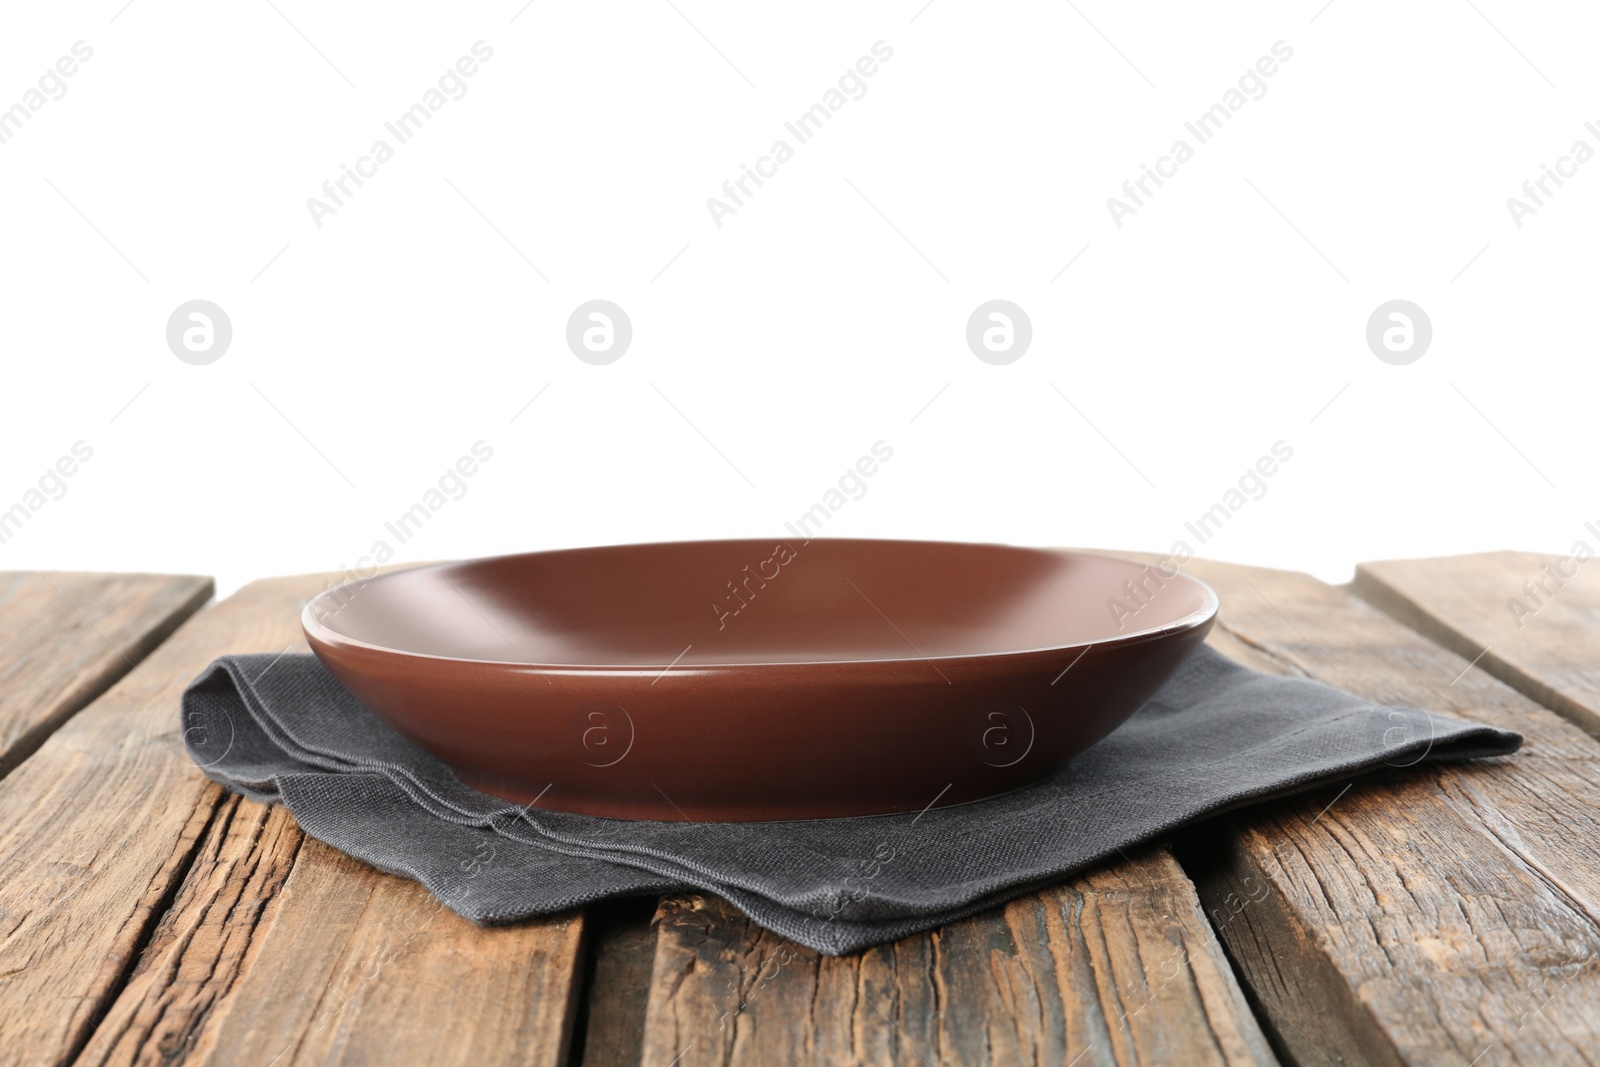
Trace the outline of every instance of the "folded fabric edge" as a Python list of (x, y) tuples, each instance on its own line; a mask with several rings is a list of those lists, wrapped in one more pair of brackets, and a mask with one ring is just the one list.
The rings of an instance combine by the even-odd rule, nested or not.
[[(964, 904), (924, 911), (916, 902), (905, 902), (906, 912), (873, 918), (820, 917), (735, 887), (716, 884), (708, 879), (690, 880), (604, 854), (582, 858), (629, 868), (661, 881), (647, 893), (573, 893), (558, 906), (526, 908), (478, 915), (467, 914), (413, 864), (386, 855), (370, 841), (333, 840), (302, 825), (306, 834), (391, 875), (407, 878), (425, 887), (441, 904), (467, 920), (485, 926), (510, 925), (607, 899), (685, 891), (706, 892), (722, 897), (753, 922), (820, 953), (833, 956), (846, 955), (963, 919), (1073, 878), (1122, 854), (1128, 848), (1145, 849), (1164, 845), (1172, 834), (1270, 800), (1288, 799), (1345, 781), (1355, 783), (1389, 771), (1419, 766), (1503, 757), (1517, 750), (1523, 739), (1519, 733), (1476, 724), (1442, 744), (1416, 743), (1428, 746), (1416, 759), (1398, 766), (1386, 763), (1355, 770), (1343, 769), (1298, 780), (1282, 781), (1155, 828), (1148, 838), (1122, 846), (1113, 846), (1058, 872), (988, 889)], [(254, 799), (263, 799), (255, 792), (224, 781), (218, 784)], [(499, 836), (490, 828), (460, 827), (463, 831)], [(902, 903), (873, 898), (878, 909)], [(293, 815), (293, 804), (274, 797), (264, 802), (284, 802)], [(1396, 758), (1410, 755), (1406, 748), (1398, 748)]]

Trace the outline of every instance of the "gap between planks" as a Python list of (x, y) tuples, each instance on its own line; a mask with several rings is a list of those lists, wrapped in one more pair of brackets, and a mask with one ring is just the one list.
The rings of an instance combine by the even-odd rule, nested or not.
[(1350, 588), (1359, 596), (1423, 636), (1447, 648), (1595, 736), (1600, 738), (1600, 563), (1550, 554), (1494, 552), (1463, 556), (1360, 564)]
[(1600, 746), (1572, 725), (1353, 595), (1304, 575), (1196, 561), (1191, 571), (1219, 590), (1226, 622), (1212, 638), (1221, 650), (1261, 670), (1302, 674), (1383, 703), (1425, 708), (1523, 731), (1526, 747), (1509, 759), (1402, 769), (1291, 800), (1243, 810), (1224, 820), (1223, 848), (1189, 868), (1214, 914), (1216, 900), (1249, 898), (1251, 885), (1271, 891), (1236, 912), (1222, 929), (1224, 940), (1288, 1056), (1303, 1061), (1470, 1063), (1481, 1056), (1497, 1063), (1588, 1062), (1600, 1032), (1600, 817)]
[(219, 654), (278, 650), (298, 643), (298, 609), (322, 585), (323, 575), (257, 582), (187, 622), (140, 667), (157, 685), (124, 679), (58, 730), (0, 786), (0, 867), (6, 870), (0, 943), (0, 1025), (7, 1035), (0, 1061), (125, 1063), (178, 1055), (194, 1063), (251, 1061), (262, 1048), (282, 1049), (281, 1064), (336, 1058), (358, 1048), (385, 1049), (395, 1061), (561, 1063), (570, 1036), (583, 923), (575, 914), (489, 931), (441, 911), (425, 890), (302, 838), (284, 811), (229, 799), (204, 779), (181, 749), (178, 697), (187, 682)]

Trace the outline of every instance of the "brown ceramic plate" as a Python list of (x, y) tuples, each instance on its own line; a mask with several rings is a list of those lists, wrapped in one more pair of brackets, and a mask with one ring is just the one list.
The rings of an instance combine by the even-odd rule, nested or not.
[(368, 708), (480, 790), (536, 807), (614, 817), (730, 821), (848, 816), (903, 812), (976, 800), (1037, 781), (1125, 721), (1209, 632), (1219, 602), (1204, 583), (1154, 566), (1079, 553), (960, 543), (820, 539), (666, 543), (555, 551), (428, 566), (386, 574), (325, 592), (306, 607), (302, 622), (313, 651)]

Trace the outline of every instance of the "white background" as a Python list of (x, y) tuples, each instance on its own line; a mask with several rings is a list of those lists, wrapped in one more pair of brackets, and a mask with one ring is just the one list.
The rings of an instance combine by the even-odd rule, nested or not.
[[(817, 3), (784, 7), (691, 0), (367, 6), (109, 0), (8, 9), (0, 44), (0, 109), (16, 103), (80, 39), (94, 56), (2, 146), (0, 510), (17, 503), (79, 439), (95, 454), (0, 550), (0, 567), (210, 572), (225, 592), (259, 575), (352, 567), (382, 538), (403, 561), (615, 542), (778, 534), (879, 439), (895, 453), (826, 533), (1168, 550), (1180, 538), (1199, 554), (1347, 577), (1356, 560), (1517, 547), (1565, 552), (1594, 519), (1596, 160), (1517, 228), (1505, 202), (1600, 121), (1593, 8), (1484, 1), (1209, 5)], [(1294, 56), (1137, 214), (1114, 225), (1105, 201), (1161, 154), (1280, 39)], [(894, 56), (739, 212), (715, 226), (705, 202), (758, 157), (880, 39)], [(305, 202), (358, 157), (480, 39), (494, 58), (319, 229)], [(582, 363), (565, 346), (567, 316), (592, 297), (616, 301), (632, 317), (633, 346), (608, 367)], [(963, 336), (972, 309), (993, 297), (1016, 301), (1032, 318), (1032, 347), (1006, 367), (975, 359)], [(1364, 341), (1372, 309), (1395, 297), (1417, 302), (1433, 320), (1432, 348), (1406, 367), (1381, 363)], [(166, 346), (167, 316), (195, 297), (217, 302), (232, 318), (232, 347), (207, 367), (181, 363)], [(1203, 547), (1184, 529), (1280, 439), (1295, 456)], [(384, 529), (480, 439), (494, 457), (404, 546)]]

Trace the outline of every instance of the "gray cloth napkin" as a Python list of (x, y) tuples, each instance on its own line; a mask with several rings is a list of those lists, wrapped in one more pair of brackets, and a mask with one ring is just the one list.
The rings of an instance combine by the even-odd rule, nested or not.
[(1509, 754), (1522, 743), (1519, 734), (1416, 710), (1378, 705), (1312, 681), (1263, 675), (1202, 646), (1146, 705), (1115, 732), (1039, 784), (985, 801), (894, 816), (757, 823), (686, 823), (616, 820), (525, 808), (466, 787), (449, 768), (381, 723), (311, 655), (245, 655), (220, 658), (188, 687), (182, 701), (185, 744), (196, 763), (224, 787), (261, 802), (286, 804), (305, 833), (383, 870), (419, 881), (450, 909), (477, 923), (505, 923), (620, 895), (657, 894), (689, 886), (719, 894), (766, 928), (826, 954), (842, 954), (932, 928), (1053, 882), (1184, 824), (1259, 800), (1301, 792), (1372, 769)]

